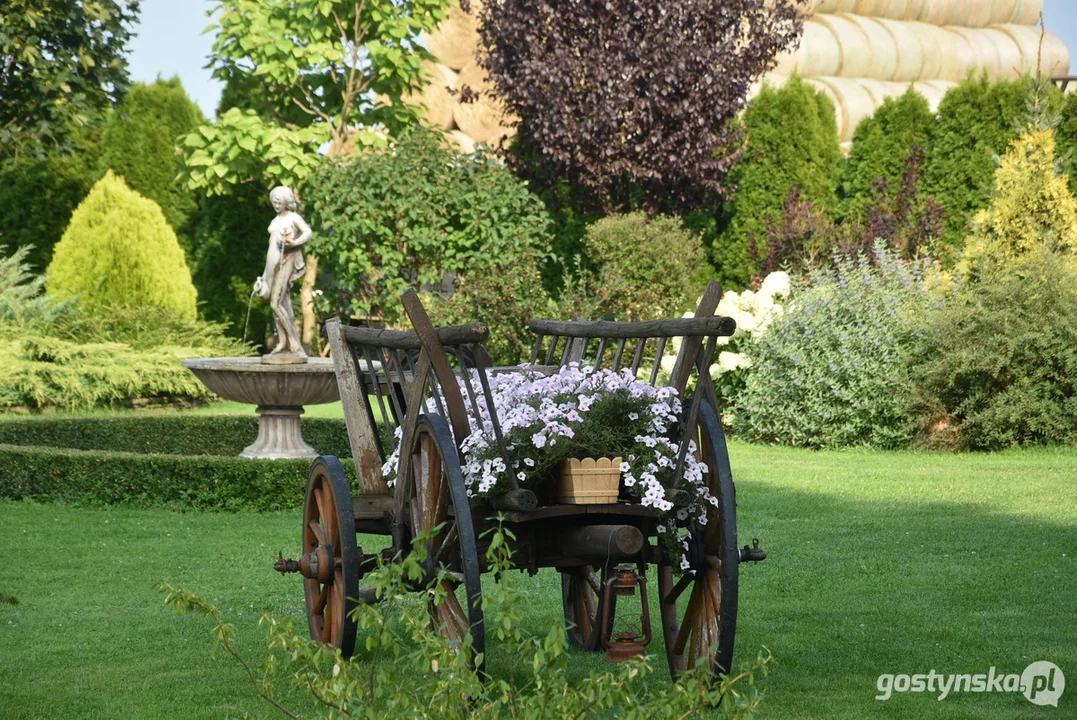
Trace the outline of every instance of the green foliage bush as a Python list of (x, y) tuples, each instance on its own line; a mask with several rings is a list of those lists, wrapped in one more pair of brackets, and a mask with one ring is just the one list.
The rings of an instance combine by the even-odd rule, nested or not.
[(950, 303), (926, 324), (923, 348), (916, 364), (916, 375), (927, 396), (937, 401), (933, 427), (939, 433), (956, 429), (958, 446), (970, 449), (989, 450), (1028, 444), (1077, 442), (1077, 267), (1068, 259), (1044, 246), (1011, 263), (1008, 271), (989, 282), (969, 282), (961, 285)]
[(1055, 129), (1058, 146), (1058, 158), (1065, 160), (1062, 169), (1067, 172), (1069, 183), (1070, 191), (1077, 194), (1077, 168), (1073, 161), (1073, 156), (1077, 149), (1077, 93), (1065, 93), (1063, 102), (1059, 112), (1058, 123)]
[(718, 272), (718, 280), (727, 288), (743, 287), (758, 270), (748, 255), (748, 241), (751, 236), (764, 238), (766, 215), (781, 215), (786, 197), (791, 187), (800, 184), (802, 199), (813, 203), (830, 214), (837, 208), (837, 189), (841, 171), (842, 156), (838, 142), (834, 106), (826, 96), (795, 77), (780, 88), (765, 86), (749, 104), (743, 115), (748, 141), (743, 160), (729, 176), (737, 188), (729, 208), (729, 225), (714, 242), (711, 259)]
[(694, 280), (696, 273), (706, 262), (702, 244), (698, 236), (684, 228), (678, 218), (662, 215), (650, 218), (639, 212), (606, 217), (589, 226), (584, 237), (584, 245), (588, 255), (598, 268), (591, 281), (590, 291), (605, 315), (615, 319), (635, 321), (677, 316), (697, 298), (702, 289)]
[(94, 187), (72, 216), (71, 222), (56, 248), (47, 272), (46, 290), (61, 297), (75, 297), (79, 307), (155, 305), (166, 308), (193, 319), (195, 315), (196, 292), (181, 248), (157, 205), (136, 193), (109, 171)]
[[(31, 417), (7, 416), (0, 419), (0, 445), (12, 445), (75, 450), (148, 454), (233, 457), (253, 441), (257, 434), (258, 418), (254, 416), (169, 414), (138, 413), (131, 415), (61, 418), (42, 416)], [(342, 420), (327, 418), (304, 418), (302, 427), (304, 438), (322, 453), (344, 457), (351, 455), (346, 428)]]
[[(256, 182), (235, 187), (230, 195), (201, 198), (193, 235), (192, 278), (198, 292), (200, 317), (215, 322), (226, 324), (228, 334), (238, 338), (242, 337), (254, 280), (263, 272), (268, 241), (267, 227), (273, 215), (268, 198), (269, 189)], [(265, 338), (271, 316), (268, 304), (256, 300), (252, 306), (248, 339), (259, 341)]]
[[(938, 200), (946, 211), (945, 227), (941, 242), (943, 251), (960, 248), (966, 235), (968, 222), (976, 212), (987, 205), (997, 156), (1002, 154), (1024, 125), (1022, 121), (1028, 114), (1029, 84), (1023, 81), (1007, 81), (989, 82), (984, 74), (977, 78), (970, 78), (948, 92), (938, 106), (936, 119), (928, 139), (923, 182), (923, 193)], [(1060, 93), (1052, 87), (1047, 94), (1047, 106), (1055, 111), (1061, 104)]]
[(855, 214), (872, 201), (874, 184), (877, 178), (885, 178), (888, 187), (897, 187), (901, 182), (910, 152), (917, 146), (924, 146), (934, 117), (925, 98), (910, 87), (902, 96), (886, 99), (873, 115), (860, 122), (855, 131), (849, 156), (842, 171), (841, 188), (844, 199), (843, 215)]
[(43, 294), (44, 276), (34, 276), (27, 260), (31, 249), (25, 246), (17, 249), (13, 254), (0, 258), (0, 334), (6, 334), (14, 329), (24, 331), (31, 328), (40, 328), (53, 323), (68, 310), (68, 306)]
[(82, 130), (72, 135), (72, 144), (66, 153), (56, 152), (44, 157), (21, 157), (18, 161), (0, 162), (0, 243), (11, 249), (30, 247), (27, 259), (34, 272), (41, 272), (48, 266), (55, 245), (60, 241), (75, 209), (104, 173), (98, 168), (101, 151), (100, 133), (92, 130)]
[(391, 323), (400, 316), (399, 297), (407, 288), (440, 288), (447, 273), (488, 273), (529, 256), (545, 257), (549, 248), (548, 217), (539, 199), (501, 163), (483, 150), (466, 156), (447, 146), (437, 134), (417, 129), (386, 150), (371, 149), (343, 162), (326, 162), (307, 182), (302, 193), (316, 234), (310, 244), (323, 263), (321, 269), (332, 275), (332, 286), (321, 285), (326, 294), (322, 304), (338, 314), (363, 316), (378, 315)]
[(133, 83), (122, 102), (112, 111), (104, 128), (102, 164), (124, 178), (133, 190), (157, 203), (185, 251), (191, 250), (191, 220), (197, 209), (196, 196), (177, 180), (184, 167), (182, 157), (177, 148), (177, 139), (199, 126), (204, 119), (198, 106), (188, 97), (178, 77), (166, 81), (158, 78), (153, 84)]
[(734, 431), (751, 440), (814, 448), (861, 446), (896, 449), (911, 442), (916, 432), (915, 396), (910, 387), (908, 361), (920, 343), (914, 320), (932, 307), (935, 301), (925, 289), (918, 267), (905, 264), (879, 241), (872, 255), (838, 256), (831, 271), (813, 273), (813, 285), (798, 291), (761, 339), (747, 346), (751, 369), (732, 415)]
[(556, 304), (545, 291), (537, 261), (534, 256), (519, 256), (512, 264), (498, 265), (483, 271), (457, 276), (454, 294), (446, 298), (436, 294), (424, 295), (423, 299), (436, 325), (455, 325), (476, 322), (486, 323), (490, 330), (490, 338), (484, 345), (495, 365), (515, 365), (529, 359), (534, 337), (528, 329), (529, 321), (537, 317), (556, 317), (558, 313)]

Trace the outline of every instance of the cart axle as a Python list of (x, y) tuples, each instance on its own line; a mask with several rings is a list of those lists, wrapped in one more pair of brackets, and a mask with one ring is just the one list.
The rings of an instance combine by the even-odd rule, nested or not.
[(757, 563), (765, 560), (767, 556), (766, 552), (759, 547), (759, 538), (753, 538), (751, 548), (747, 545), (740, 549), (740, 562), (750, 562)]

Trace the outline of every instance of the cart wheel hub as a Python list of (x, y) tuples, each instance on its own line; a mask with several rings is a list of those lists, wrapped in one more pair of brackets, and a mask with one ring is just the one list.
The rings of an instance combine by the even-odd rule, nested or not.
[(333, 545), (329, 544), (319, 546), (316, 550), (302, 556), (300, 560), (286, 559), (280, 554), (274, 565), (274, 569), (282, 574), (294, 573), (298, 572), (304, 577), (317, 580), (322, 583), (333, 583), (335, 561)]

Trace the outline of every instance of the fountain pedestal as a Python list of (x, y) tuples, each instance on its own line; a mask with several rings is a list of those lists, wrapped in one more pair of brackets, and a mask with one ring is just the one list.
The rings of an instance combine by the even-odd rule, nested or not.
[(300, 417), (304, 412), (303, 406), (333, 402), (339, 399), (333, 361), (328, 359), (310, 358), (306, 363), (284, 364), (271, 364), (254, 357), (234, 357), (230, 358), (207, 358), (184, 360), (183, 365), (193, 372), (210, 390), (224, 399), (257, 405), (259, 427), (257, 439), (240, 453), (241, 457), (271, 459), (302, 458), (315, 457), (319, 453), (302, 438)]

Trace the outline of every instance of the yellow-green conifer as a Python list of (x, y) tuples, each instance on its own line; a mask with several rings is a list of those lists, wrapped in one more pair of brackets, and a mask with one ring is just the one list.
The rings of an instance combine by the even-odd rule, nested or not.
[(1077, 254), (1077, 201), (1069, 189), (1067, 176), (1056, 169), (1056, 142), (1054, 129), (1035, 123), (1015, 140), (1002, 158), (995, 173), (991, 202), (973, 217), (971, 234), (966, 238), (964, 259), (959, 267), (975, 275), (993, 272), (1004, 272), (1024, 258), (1033, 250), (1043, 248), (1070, 255)]
[(182, 251), (175, 235), (157, 204), (130, 189), (123, 180), (109, 171), (95, 186), (75, 211), (61, 240), (56, 246), (47, 273), (46, 288), (49, 293), (62, 297), (75, 296), (79, 305), (87, 309), (114, 306), (130, 307), (148, 305), (172, 309), (184, 317), (194, 319), (196, 312), (196, 292)]

